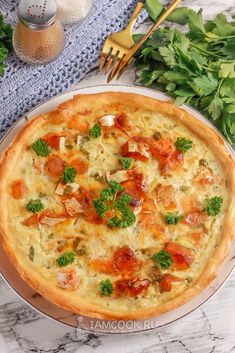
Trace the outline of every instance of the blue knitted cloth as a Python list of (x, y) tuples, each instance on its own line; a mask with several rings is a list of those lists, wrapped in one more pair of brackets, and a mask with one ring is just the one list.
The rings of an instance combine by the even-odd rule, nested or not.
[[(66, 28), (66, 44), (65, 49), (61, 56), (53, 63), (43, 66), (35, 66), (22, 63), (13, 53), (7, 62), (7, 67), (4, 75), (0, 80), (0, 138), (12, 124), (18, 118), (35, 106), (51, 97), (64, 91), (71, 85), (81, 80), (90, 69), (99, 56), (103, 42), (110, 33), (122, 30), (128, 22), (138, 0), (94, 0), (94, 5), (91, 13), (81, 24), (72, 26)], [(0, 0), (0, 12), (4, 14), (6, 21), (10, 22), (14, 24), (16, 21), (16, 12), (19, 0)], [(140, 16), (139, 22), (147, 16), (144, 11)]]

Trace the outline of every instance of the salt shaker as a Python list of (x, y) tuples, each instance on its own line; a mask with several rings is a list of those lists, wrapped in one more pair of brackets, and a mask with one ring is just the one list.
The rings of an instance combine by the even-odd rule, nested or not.
[(58, 11), (62, 22), (64, 24), (72, 24), (80, 22), (87, 16), (91, 9), (93, 4), (93, 0), (57, 0)]
[(26, 62), (36, 64), (46, 64), (56, 59), (60, 54), (63, 51), (65, 40), (64, 30), (58, 15), (56, 0), (21, 0), (18, 9), (18, 21), (13, 36), (13, 44), (15, 52), (20, 59)]

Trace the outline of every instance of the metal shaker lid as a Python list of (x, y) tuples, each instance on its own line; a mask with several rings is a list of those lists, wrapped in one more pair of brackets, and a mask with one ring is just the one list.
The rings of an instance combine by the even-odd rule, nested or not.
[(19, 4), (18, 11), (18, 15), (21, 22), (28, 27), (34, 29), (43, 29), (49, 27), (55, 20), (57, 12), (57, 6), (55, 0), (21, 0)]

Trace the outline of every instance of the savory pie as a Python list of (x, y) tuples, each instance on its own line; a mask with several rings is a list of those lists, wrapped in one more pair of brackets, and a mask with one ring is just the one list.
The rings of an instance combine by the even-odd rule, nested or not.
[(217, 132), (169, 101), (160, 101), (140, 95), (117, 92), (108, 92), (88, 95), (81, 94), (62, 104), (55, 110), (30, 120), (12, 143), (2, 158), (0, 169), (0, 222), (4, 245), (7, 253), (23, 279), (40, 294), (52, 302), (73, 312), (97, 318), (140, 319), (159, 315), (184, 304), (210, 284), (228, 252), (233, 238), (235, 173), (234, 159)]

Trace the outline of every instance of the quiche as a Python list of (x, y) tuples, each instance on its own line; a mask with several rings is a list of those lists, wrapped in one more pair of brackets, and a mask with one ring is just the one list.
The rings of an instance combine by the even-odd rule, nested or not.
[(30, 120), (9, 147), (2, 158), (0, 168), (0, 227), (5, 250), (21, 276), (29, 285), (48, 300), (72, 312), (92, 317), (110, 319), (142, 319), (159, 315), (182, 305), (194, 297), (211, 283), (228, 252), (233, 239), (235, 170), (233, 157), (217, 132), (169, 101), (161, 101), (139, 95), (119, 92), (108, 92), (95, 94), (80, 94), (61, 104), (54, 110)]

